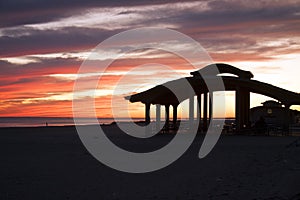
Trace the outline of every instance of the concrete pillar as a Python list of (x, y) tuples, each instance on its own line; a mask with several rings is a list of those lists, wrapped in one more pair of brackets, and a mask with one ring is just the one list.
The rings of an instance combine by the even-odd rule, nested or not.
[(165, 105), (165, 109), (166, 115), (165, 114), (166, 118), (166, 123), (165, 124), (166, 130), (169, 130), (169, 122), (170, 120), (169, 113), (170, 115), (169, 110), (170, 105)]
[(213, 92), (210, 92), (209, 95), (209, 125), (211, 123), (213, 115)]
[(283, 128), (283, 132), (288, 135), (290, 134), (289, 128), (291, 121), (290, 105), (286, 104), (288, 105), (285, 105), (285, 119), (283, 123), (284, 123)]
[(156, 130), (159, 131), (160, 131), (161, 127), (160, 128), (161, 122), (161, 105), (160, 104), (156, 104)]
[(201, 94), (200, 94), (198, 95), (197, 96), (197, 101), (198, 105), (197, 110), (197, 119), (199, 123), (198, 129), (199, 131), (202, 130), (201, 121), (201, 109), (202, 111), (201, 106)]
[(208, 93), (204, 93), (203, 104), (203, 130), (206, 131), (207, 131), (208, 125), (207, 115), (208, 113), (208, 107), (207, 109), (208, 105), (208, 98), (207, 100), (208, 96), (207, 98)]
[(192, 94), (189, 98), (189, 123), (190, 127), (192, 127), (194, 122), (194, 97)]
[(239, 86), (236, 90), (235, 97), (236, 98), (235, 103), (235, 119), (236, 127), (237, 131), (240, 131), (241, 129), (241, 116), (240, 118), (241, 113), (240, 109), (241, 105), (240, 107), (241, 102), (240, 98), (241, 98), (240, 96), (241, 94)]
[(241, 131), (243, 129), (249, 128), (250, 124), (249, 116), (250, 108), (250, 93), (246, 88), (238, 87), (237, 86), (236, 93), (236, 119), (237, 131)]
[(173, 125), (175, 129), (177, 126), (177, 106), (179, 105), (173, 105)]
[(145, 123), (148, 124), (150, 123), (150, 103), (146, 103), (145, 106)]

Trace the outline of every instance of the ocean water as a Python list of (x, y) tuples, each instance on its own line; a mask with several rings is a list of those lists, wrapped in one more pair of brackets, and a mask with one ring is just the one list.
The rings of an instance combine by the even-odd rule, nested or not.
[[(33, 127), (46, 126), (46, 122), (49, 126), (67, 126), (74, 125), (74, 121), (73, 118), (68, 118), (64, 117), (60, 118), (56, 117), (0, 117), (0, 127)], [(124, 118), (112, 119), (114, 118), (99, 118), (98, 120), (99, 124), (110, 124), (115, 121), (123, 122), (127, 122), (131, 120)], [(78, 125), (88, 125), (95, 124), (94, 119), (88, 118), (80, 118), (79, 121)], [(134, 121), (141, 121), (144, 119), (140, 118), (135, 118)]]

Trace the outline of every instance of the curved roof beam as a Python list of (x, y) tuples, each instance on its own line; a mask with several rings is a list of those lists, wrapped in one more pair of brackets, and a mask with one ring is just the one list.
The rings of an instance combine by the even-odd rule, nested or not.
[[(210, 73), (210, 69), (214, 66), (216, 66), (218, 69), (220, 73), (218, 74), (227, 73), (232, 74), (238, 76), (239, 78), (246, 79), (250, 79), (254, 77), (252, 73), (249, 71), (242, 70), (228, 64), (222, 63), (214, 63), (216, 64), (211, 64), (202, 69), (189, 73), (194, 76), (201, 76), (201, 74), (208, 74)], [(210, 74), (213, 75), (219, 75), (217, 74)]]
[[(169, 104), (178, 104), (189, 97), (189, 90), (185, 86), (185, 82), (188, 81), (191, 86), (196, 94), (204, 93), (208, 91), (205, 81), (200, 74), (201, 70), (209, 69), (210, 65), (202, 69), (191, 73), (194, 77), (188, 77), (175, 80), (167, 82), (161, 85), (156, 86), (146, 91), (125, 97), (125, 98), (131, 102), (140, 102), (145, 103), (160, 104), (164, 105)], [(270, 84), (250, 79), (253, 77), (252, 73), (247, 71), (241, 70), (226, 64), (216, 64), (221, 74), (222, 73), (228, 73), (230, 72), (239, 76), (238, 78), (234, 77), (222, 77), (224, 82), (225, 89), (226, 91), (235, 90), (237, 86), (242, 87), (250, 92), (261, 94), (271, 97), (278, 100), (283, 103), (286, 107), (290, 107), (292, 105), (300, 105), (300, 94), (286, 90), (282, 88), (277, 87)], [(177, 91), (179, 98), (170, 90)], [(216, 77), (212, 76), (207, 79), (212, 79), (212, 83)]]

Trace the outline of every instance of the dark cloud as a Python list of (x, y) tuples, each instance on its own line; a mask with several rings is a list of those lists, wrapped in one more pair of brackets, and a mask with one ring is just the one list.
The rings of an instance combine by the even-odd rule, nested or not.
[(49, 82), (47, 83), (57, 81), (54, 77), (44, 76), (39, 76), (37, 77), (32, 77), (20, 78), (17, 80), (11, 83), (10, 84), (10, 85), (19, 84), (27, 84), (32, 83), (45, 82)]
[(287, 20), (299, 20), (298, 12), (299, 15), (300, 11), (300, 7), (293, 4), (282, 5), (278, 6), (272, 4), (271, 2), (263, 7), (239, 6), (241, 4), (225, 1), (214, 1), (209, 3), (211, 9), (201, 12), (183, 12), (178, 15), (176, 19), (179, 20), (176, 22), (184, 28), (191, 28), (187, 26), (199, 27), (204, 29), (208, 27), (231, 28), (232, 25), (239, 24), (245, 24), (250, 29), (256, 24), (262, 24), (266, 22), (269, 24), (279, 24), (282, 22), (287, 22)]
[(0, 1), (0, 27), (9, 27), (19, 25), (39, 23), (52, 21), (60, 18), (65, 17), (84, 12), (87, 8), (104, 7), (112, 7), (121, 6), (123, 7), (139, 5), (153, 5), (158, 4), (173, 3), (179, 1), (167, 0), (154, 0), (150, 1), (146, 0), (135, 0), (129, 1), (109, 0), (104, 1), (94, 0), (41, 0), (11, 0), (7, 1)]
[[(73, 51), (87, 49), (95, 47), (99, 43), (110, 36), (116, 34), (118, 31), (110, 31), (97, 29), (85, 28), (80, 28), (68, 27), (63, 29), (57, 30), (44, 30), (46, 31), (38, 30), (26, 29), (28, 34), (17, 37), (11, 36), (4, 36), (0, 38), (0, 42), (1, 46), (0, 51), (0, 57), (5, 57), (18, 56), (32, 54), (38, 54), (58, 52), (69, 51)], [(12, 29), (10, 34), (18, 34), (19, 29), (15, 33)]]
[[(208, 5), (210, 9), (203, 11), (195, 9), (182, 10), (177, 12), (171, 10), (164, 13), (158, 13), (154, 10), (138, 13), (146, 17), (135, 21), (127, 25), (132, 28), (143, 26), (155, 26), (158, 24), (173, 24), (179, 26), (178, 30), (188, 35), (201, 42), (209, 48), (215, 47), (217, 50), (247, 48), (253, 47), (256, 43), (256, 40), (260, 40), (264, 37), (273, 38), (297, 36), (300, 34), (300, 18), (299, 20), (300, 7), (292, 3), (280, 4), (271, 2), (261, 3), (263, 2), (255, 3), (248, 1), (209, 1)], [(120, 29), (111, 31), (102, 29), (92, 28), (75, 28), (70, 26), (56, 30), (37, 30), (27, 27), (3, 30), (4, 36), (0, 38), (0, 57), (15, 56), (25, 55), (39, 53), (39, 54), (46, 53), (81, 50), (92, 48), (105, 39), (123, 30)], [(56, 1), (46, 1), (45, 5), (39, 2), (32, 1), (31, 3), (38, 3), (31, 9), (38, 9), (45, 10), (49, 9), (60, 10), (66, 10), (62, 13), (66, 13), (73, 8), (83, 9), (86, 6), (104, 6), (108, 7), (117, 6), (128, 6), (137, 4), (142, 5), (165, 3), (168, 1), (161, 1), (147, 2), (143, 1), (135, 2), (121, 3), (116, 1), (108, 2), (86, 1), (85, 6), (81, 7), (82, 1), (74, 1), (71, 5), (67, 3), (63, 3), (56, 9), (51, 5)], [(12, 7), (13, 1), (6, 7), (16, 13), (23, 5), (25, 10), (30, 9), (29, 5), (22, 3), (16, 7)], [(129, 14), (129, 11), (119, 12), (119, 16)], [(46, 4), (50, 4), (47, 8)]]
[(232, 37), (227, 36), (229, 35), (224, 35), (224, 37), (212, 37), (208, 39), (203, 39), (199, 38), (199, 41), (201, 44), (206, 49), (210, 51), (216, 52), (221, 51), (230, 51), (243, 49), (246, 50), (250, 48), (248, 47), (252, 47), (256, 45), (257, 43), (255, 38), (249, 38), (240, 36)]
[(0, 61), (0, 66), (1, 70), (0, 77), (3, 81), (7, 78), (14, 81), (14, 77), (23, 77), (38, 76), (58, 73), (76, 73), (78, 69), (82, 62), (82, 61), (79, 60), (75, 58), (55, 58), (53, 59), (41, 59), (40, 62), (34, 63), (30, 63), (23, 65), (19, 65), (10, 63), (6, 61)]

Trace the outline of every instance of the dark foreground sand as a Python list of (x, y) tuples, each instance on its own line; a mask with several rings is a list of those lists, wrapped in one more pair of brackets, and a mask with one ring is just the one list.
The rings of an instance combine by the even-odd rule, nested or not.
[[(181, 199), (185, 200), (194, 199), (300, 199), (300, 144), (296, 142), (297, 137), (234, 136), (222, 136), (215, 148), (205, 159), (198, 159), (198, 153), (203, 137), (199, 136), (185, 154), (173, 164), (159, 171), (145, 174), (132, 174), (124, 173), (111, 169), (100, 163), (87, 153), (76, 132), (74, 127), (43, 127), (39, 128), (20, 128), (0, 129), (0, 199), (31, 199), (86, 199)], [(113, 135), (112, 139), (125, 148), (141, 151), (145, 151), (162, 146), (173, 137), (169, 135), (158, 136), (152, 139), (141, 142), (118, 136), (118, 130), (113, 126), (108, 126), (104, 128)]]

